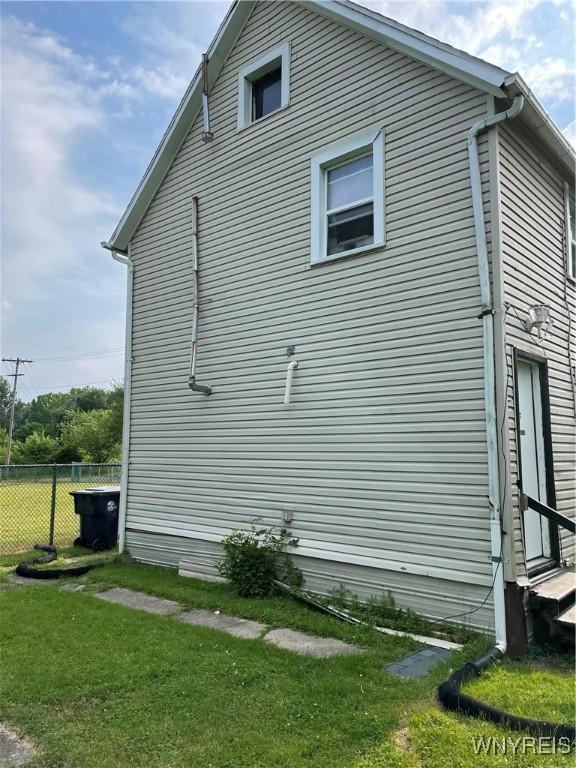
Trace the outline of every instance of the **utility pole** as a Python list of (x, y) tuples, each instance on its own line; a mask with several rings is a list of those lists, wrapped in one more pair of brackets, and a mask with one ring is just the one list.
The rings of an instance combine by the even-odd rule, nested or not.
[(12, 389), (12, 393), (9, 425), (8, 440), (5, 464), (6, 466), (10, 465), (12, 442), (13, 432), (14, 428), (15, 410), (17, 387), (18, 377), (25, 374), (19, 373), (19, 368), (22, 363), (32, 363), (32, 360), (18, 358), (2, 358), (2, 362), (9, 362), (15, 364), (15, 373), (6, 375), (14, 377), (14, 381)]

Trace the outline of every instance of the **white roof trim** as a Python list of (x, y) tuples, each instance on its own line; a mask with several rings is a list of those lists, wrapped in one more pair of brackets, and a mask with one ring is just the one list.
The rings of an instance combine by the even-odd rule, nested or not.
[[(511, 84), (530, 94), (530, 103), (540, 119), (546, 112), (517, 76), (459, 50), (347, 0), (300, 0), (301, 4), (313, 11), (359, 32), (415, 59), (497, 97), (509, 98), (511, 94), (506, 88)], [(196, 73), (110, 241), (112, 247), (125, 251), (188, 133), (189, 129), (201, 108), (201, 68)], [(227, 14), (208, 50), (208, 73), (209, 85), (213, 85), (253, 9), (257, 0), (235, 0)], [(565, 162), (575, 155), (550, 118), (545, 120), (540, 120), (540, 138)]]
[[(201, 108), (202, 84), (201, 66), (199, 66), (134, 194), (130, 201), (109, 242), (112, 247), (124, 251), (146, 212), (166, 174), (187, 135), (189, 129)], [(255, 4), (255, 0), (235, 0), (219, 28), (208, 50), (208, 80), (209, 86), (214, 84), (227, 58), (243, 28)]]
[(510, 73), (428, 36), (347, 0), (301, 0), (302, 4), (323, 15), (373, 38), (396, 50), (490, 93), (501, 98), (505, 95), (501, 86), (505, 79)]

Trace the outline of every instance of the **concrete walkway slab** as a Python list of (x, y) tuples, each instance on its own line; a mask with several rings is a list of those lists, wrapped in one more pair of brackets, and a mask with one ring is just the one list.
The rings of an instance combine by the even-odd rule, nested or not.
[(417, 651), (386, 667), (385, 671), (394, 676), (412, 679), (418, 679), (426, 676), (433, 667), (450, 656), (451, 651), (446, 649), (435, 647), (427, 647), (427, 648)]
[(78, 592), (85, 591), (86, 587), (86, 584), (80, 584), (73, 582), (68, 582), (63, 584), (58, 588), (62, 591), (69, 592)]
[(23, 586), (53, 586), (57, 580), (49, 579), (38, 579), (23, 577), (18, 575), (14, 572), (9, 572), (8, 577), (9, 581), (15, 584)]
[(277, 629), (270, 632), (264, 637), (265, 641), (283, 649), (303, 655), (318, 657), (326, 657), (338, 655), (350, 655), (362, 653), (363, 649), (334, 638), (323, 638), (288, 629)]
[(0, 767), (13, 768), (26, 765), (35, 755), (35, 750), (30, 742), (20, 737), (18, 733), (3, 723), (0, 723)]
[(124, 588), (113, 588), (103, 592), (94, 593), (94, 596), (105, 601), (122, 605), (149, 613), (161, 615), (171, 615), (183, 610), (183, 606), (176, 602), (171, 600), (159, 598), (143, 593)]
[(247, 639), (258, 639), (266, 629), (266, 625), (253, 621), (208, 611), (206, 610), (193, 610), (178, 615), (174, 618), (184, 623), (216, 629), (227, 633), (236, 637)]

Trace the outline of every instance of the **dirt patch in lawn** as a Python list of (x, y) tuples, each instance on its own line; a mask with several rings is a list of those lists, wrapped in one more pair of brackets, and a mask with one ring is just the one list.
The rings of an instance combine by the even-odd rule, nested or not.
[(0, 768), (13, 768), (26, 765), (35, 755), (36, 751), (31, 742), (21, 736), (20, 733), (6, 724), (0, 722)]

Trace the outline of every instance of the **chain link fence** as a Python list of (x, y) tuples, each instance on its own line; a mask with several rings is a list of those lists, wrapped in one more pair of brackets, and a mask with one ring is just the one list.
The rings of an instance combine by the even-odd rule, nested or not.
[(121, 464), (97, 464), (75, 463), (54, 465), (0, 465), (0, 554), (27, 551), (37, 543), (49, 543), (59, 546), (70, 546), (80, 534), (79, 518), (74, 511), (74, 503), (71, 491), (87, 488), (120, 484)]

